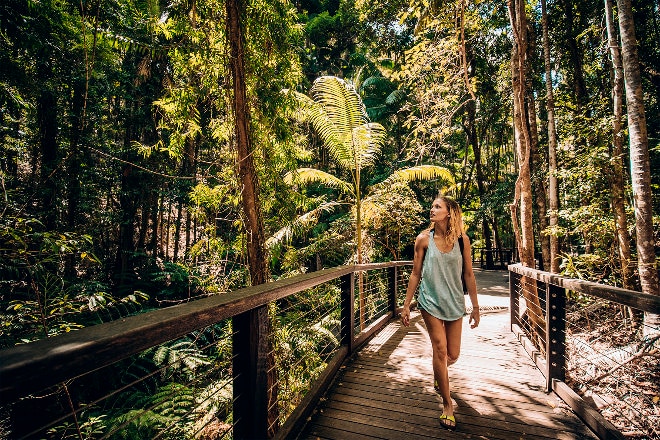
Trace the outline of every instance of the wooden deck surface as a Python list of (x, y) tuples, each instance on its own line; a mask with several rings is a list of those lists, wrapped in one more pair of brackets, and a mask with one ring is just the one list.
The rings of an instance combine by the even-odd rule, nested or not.
[[(483, 313), (481, 326), (471, 330), (464, 319), (462, 352), (458, 362), (450, 368), (450, 380), (456, 409), (457, 429), (453, 433), (440, 427), (441, 399), (433, 390), (430, 341), (419, 312), (413, 314), (411, 326), (407, 328), (394, 320), (345, 364), (298, 438), (343, 440), (360, 439), (449, 439), (457, 438), (486, 439), (596, 439), (593, 434), (554, 393), (546, 394), (544, 390), (545, 380), (510, 331), (508, 310)], [(486, 309), (491, 305), (507, 303), (506, 288), (497, 284), (503, 277), (477, 273), (481, 304)], [(496, 283), (487, 283), (489, 275)]]

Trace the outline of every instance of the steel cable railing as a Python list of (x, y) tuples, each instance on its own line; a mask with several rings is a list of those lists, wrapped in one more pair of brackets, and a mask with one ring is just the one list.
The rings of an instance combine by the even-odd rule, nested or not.
[[(390, 307), (388, 294), (389, 290), (388, 279), (389, 274), (387, 269), (377, 269), (379, 270), (365, 271), (362, 272), (362, 277), (358, 276), (355, 277), (356, 284), (355, 287), (356, 296), (355, 301), (355, 332), (358, 333), (364, 330), (374, 323), (379, 318), (386, 314)], [(361, 298), (360, 293), (362, 294), (362, 307), (360, 307)], [(362, 286), (359, 285), (362, 281)]]
[[(567, 299), (566, 346), (567, 384), (590, 402), (627, 437), (633, 438), (660, 439), (660, 412), (657, 405), (660, 394), (659, 371), (657, 366), (660, 329), (644, 323), (643, 314), (631, 308), (603, 299), (593, 298), (570, 292)], [(644, 335), (656, 335), (651, 338)]]
[[(1, 375), (0, 438), (114, 439), (121, 438), (177, 439), (194, 438), (265, 438), (266, 432), (284, 439), (307, 415), (346, 357), (393, 316), (399, 297), (404, 294), (409, 262), (394, 262), (329, 269), (151, 312), (2, 351)], [(353, 308), (357, 300), (356, 275), (358, 268), (365, 274), (363, 288), (368, 329), (362, 332), (354, 330), (360, 321)], [(268, 322), (266, 334), (260, 325)]]
[[(14, 418), (12, 439), (35, 438), (96, 438), (124, 438), (139, 434), (151, 438), (176, 439), (183, 438), (200, 422), (199, 413), (224, 414), (224, 420), (209, 420), (196, 430), (202, 430), (211, 423), (231, 429), (231, 351), (225, 360), (216, 353), (213, 366), (209, 367), (212, 352), (217, 351), (223, 340), (204, 340), (200, 337), (207, 333), (217, 334), (219, 325), (203, 331), (198, 331), (186, 338), (166, 343), (105, 367), (67, 381), (46, 392), (26, 396), (4, 408)], [(148, 431), (139, 428), (145, 417), (155, 421)], [(103, 382), (103, 394), (94, 393)], [(40, 412), (40, 417), (34, 417), (34, 411)], [(229, 333), (221, 337), (231, 339)]]
[(272, 402), (268, 412), (277, 414), (270, 422), (269, 429), (274, 432), (290, 415), (302, 400), (314, 382), (321, 374), (340, 346), (341, 332), (341, 291), (338, 279), (296, 294), (278, 301), (272, 312), (275, 322), (272, 336), (273, 356), (275, 360), (270, 372), (277, 377), (270, 391), (277, 395), (277, 399)]
[[(512, 328), (546, 377), (548, 391), (553, 390), (602, 438), (660, 439), (660, 412), (658, 408), (660, 389), (658, 362), (660, 343), (660, 328), (654, 327), (644, 318), (646, 313), (660, 314), (660, 298), (636, 292), (585, 281), (571, 279), (514, 264), (510, 269), (511, 313)], [(530, 307), (530, 302), (536, 303), (538, 307)]]

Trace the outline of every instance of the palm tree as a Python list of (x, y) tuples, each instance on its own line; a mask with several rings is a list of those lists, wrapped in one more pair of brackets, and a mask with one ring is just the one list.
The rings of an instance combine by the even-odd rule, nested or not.
[[(323, 76), (315, 81), (310, 91), (311, 97), (297, 93), (296, 95), (300, 103), (300, 112), (296, 115), (302, 120), (310, 122), (319, 135), (337, 166), (350, 174), (349, 182), (324, 171), (312, 168), (300, 168), (288, 174), (285, 179), (288, 183), (306, 184), (315, 182), (340, 191), (353, 207), (352, 212), (355, 224), (356, 248), (356, 263), (363, 264), (363, 214), (368, 204), (375, 203), (375, 198), (370, 197), (369, 190), (396, 182), (438, 178), (451, 182), (453, 178), (448, 170), (442, 167), (430, 165), (422, 165), (396, 171), (382, 182), (369, 188), (363, 188), (362, 176), (364, 171), (373, 166), (386, 138), (386, 131), (382, 125), (370, 122), (364, 104), (359, 95), (351, 84), (337, 77)], [(360, 316), (361, 330), (364, 326), (364, 301), (362, 289), (362, 278), (360, 273), (359, 289), (360, 293)]]

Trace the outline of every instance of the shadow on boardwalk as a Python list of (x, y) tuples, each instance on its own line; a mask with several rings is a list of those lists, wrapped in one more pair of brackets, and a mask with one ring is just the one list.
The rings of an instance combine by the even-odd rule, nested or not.
[(419, 313), (415, 311), (410, 327), (403, 327), (398, 320), (393, 321), (343, 366), (333, 384), (298, 438), (305, 439), (393, 439), (468, 438), (491, 439), (583, 439), (596, 438), (554, 394), (544, 392), (545, 380), (511, 333), (509, 326), (507, 272), (476, 272), (481, 304), (486, 311), (478, 328), (472, 330), (464, 319), (462, 352), (459, 361), (449, 369), (453, 396), (456, 406), (457, 429), (454, 433), (440, 427), (441, 400), (432, 387), (431, 349), (426, 329)]

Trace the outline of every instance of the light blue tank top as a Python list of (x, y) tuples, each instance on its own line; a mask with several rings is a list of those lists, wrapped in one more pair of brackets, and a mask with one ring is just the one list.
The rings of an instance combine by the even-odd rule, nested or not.
[(466, 314), (465, 300), (462, 285), (462, 257), (459, 244), (455, 242), (453, 247), (447, 254), (438, 249), (433, 238), (433, 231), (429, 231), (429, 243), (423, 263), (421, 280), (419, 288), (418, 301), (418, 306), (436, 318), (447, 321), (457, 320)]

